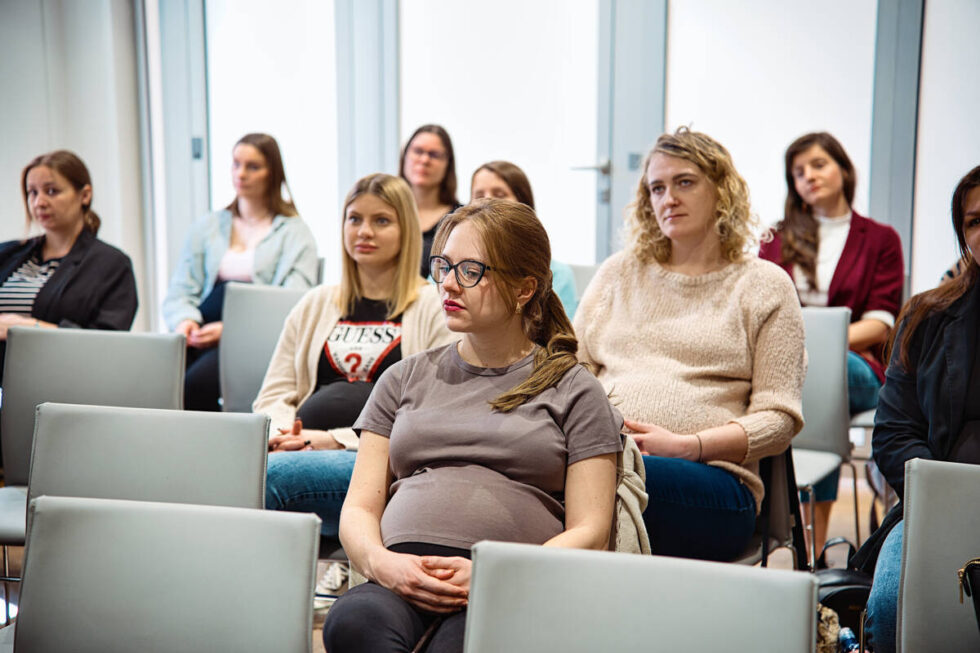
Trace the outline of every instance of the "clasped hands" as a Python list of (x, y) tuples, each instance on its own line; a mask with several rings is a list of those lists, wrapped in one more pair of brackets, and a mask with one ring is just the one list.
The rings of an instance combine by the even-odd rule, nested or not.
[(326, 431), (314, 429), (303, 429), (301, 419), (296, 419), (291, 429), (278, 428), (279, 435), (273, 436), (269, 439), (269, 452), (274, 452), (333, 449), (337, 450), (343, 448), (337, 440)]
[(465, 608), (468, 602), (471, 570), (471, 561), (461, 557), (419, 556), (382, 550), (378, 559), (372, 566), (375, 582), (392, 591), (419, 608), (437, 614), (450, 614)]
[(184, 335), (187, 341), (188, 346), (199, 349), (204, 349), (216, 346), (219, 342), (223, 331), (223, 323), (219, 321), (200, 325), (193, 321), (188, 319), (181, 322), (176, 328), (176, 332)]
[(696, 436), (692, 434), (677, 434), (657, 425), (637, 422), (625, 418), (624, 426), (632, 432), (627, 434), (633, 439), (643, 454), (670, 458), (679, 458), (692, 461), (698, 461), (701, 454), (701, 446)]

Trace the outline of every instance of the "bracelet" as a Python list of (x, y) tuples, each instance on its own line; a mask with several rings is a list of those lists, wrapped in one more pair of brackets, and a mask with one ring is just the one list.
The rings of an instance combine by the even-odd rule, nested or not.
[(702, 463), (703, 461), (703, 444), (701, 436), (698, 432), (694, 434), (698, 441), (699, 447), (697, 462)]

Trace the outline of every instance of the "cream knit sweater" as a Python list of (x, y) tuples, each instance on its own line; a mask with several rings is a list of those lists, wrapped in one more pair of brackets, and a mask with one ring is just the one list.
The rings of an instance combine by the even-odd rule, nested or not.
[(805, 370), (804, 329), (798, 297), (789, 276), (775, 264), (755, 258), (728, 265), (718, 271), (694, 277), (668, 271), (657, 263), (644, 264), (622, 251), (604, 262), (589, 286), (575, 316), (575, 331), (579, 341), (579, 358), (592, 364), (600, 380), (625, 418), (656, 424), (676, 433), (688, 434), (736, 421), (748, 434), (747, 454), (740, 465), (718, 460), (708, 464), (726, 469), (740, 479), (754, 495), (758, 512), (765, 491), (757, 470), (759, 459), (782, 452), (802, 427), (801, 396)]

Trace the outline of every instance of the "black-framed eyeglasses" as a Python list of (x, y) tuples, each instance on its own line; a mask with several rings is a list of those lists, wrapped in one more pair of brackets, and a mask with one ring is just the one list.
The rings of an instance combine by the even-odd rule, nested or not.
[(477, 260), (465, 259), (453, 265), (444, 256), (431, 256), (429, 260), (431, 277), (438, 284), (442, 284), (451, 271), (454, 272), (457, 283), (464, 288), (471, 288), (478, 284), (487, 270), (494, 269)]

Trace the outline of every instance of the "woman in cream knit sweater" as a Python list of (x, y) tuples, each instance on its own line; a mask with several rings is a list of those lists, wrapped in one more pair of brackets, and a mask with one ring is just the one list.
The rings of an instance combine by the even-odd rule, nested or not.
[(764, 491), (758, 472), (759, 459), (783, 452), (802, 425), (801, 394), (805, 371), (804, 330), (795, 288), (780, 268), (747, 252), (753, 238), (747, 187), (724, 148), (708, 136), (682, 128), (672, 135), (662, 135), (648, 155), (629, 219), (629, 247), (610, 258), (601, 267), (582, 300), (575, 321), (581, 359), (591, 363), (644, 455), (649, 503), (644, 515), (654, 553), (728, 561), (742, 553), (750, 540)]

